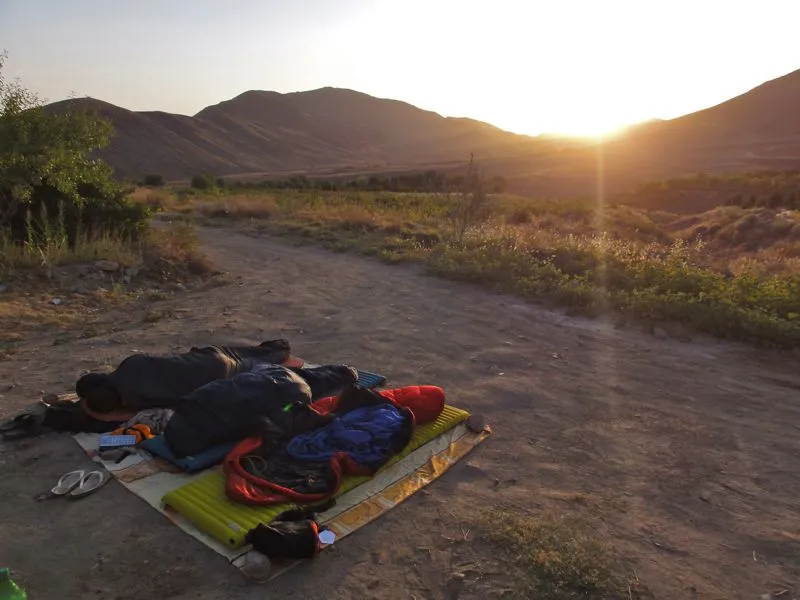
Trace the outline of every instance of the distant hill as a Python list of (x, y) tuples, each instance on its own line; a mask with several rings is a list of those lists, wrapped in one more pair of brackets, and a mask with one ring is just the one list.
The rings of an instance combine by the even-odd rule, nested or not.
[(602, 170), (602, 187), (609, 193), (624, 190), (644, 181), (704, 172), (725, 173), (765, 169), (800, 169), (800, 70), (761, 85), (741, 95), (713, 107), (670, 120), (652, 120), (629, 128), (625, 133), (602, 144), (594, 143), (576, 144), (551, 154), (542, 154), (529, 150), (517, 156), (500, 160), (489, 159), (487, 165), (492, 171), (505, 174), (516, 191), (536, 195), (551, 195), (596, 194), (598, 187), (598, 173)]
[(514, 191), (551, 196), (597, 193), (599, 164), (603, 173), (603, 187), (610, 192), (647, 180), (699, 172), (726, 172), (767, 168), (800, 168), (800, 71), (796, 71), (713, 107), (675, 119), (647, 121), (602, 144), (549, 135), (536, 138), (513, 134), (476, 120), (444, 117), (397, 100), (381, 99), (348, 89), (328, 88), (286, 94), (252, 90), (188, 116), (157, 112), (133, 112), (95, 99), (74, 99), (50, 105), (54, 110), (85, 109), (97, 111), (111, 118), (118, 132), (103, 156), (123, 175), (134, 179), (149, 173), (159, 173), (170, 179), (186, 178), (201, 171), (224, 175), (299, 171), (309, 173), (366, 172), (462, 164), (473, 152), (487, 170), (507, 177)]
[(514, 154), (535, 143), (533, 138), (509, 133), (487, 124), (469, 119), (447, 118), (400, 101), (379, 99), (350, 89), (325, 88), (316, 90), (286, 94), (264, 91), (248, 91), (232, 99), (207, 107), (192, 117), (161, 112), (134, 112), (94, 99), (73, 99), (49, 105), (52, 110), (90, 110), (106, 116), (114, 123), (116, 135), (103, 155), (123, 176), (137, 178), (149, 173), (160, 173), (170, 179), (185, 178), (204, 170), (219, 175), (264, 172), (345, 168), (364, 169), (423, 165), (439, 161), (466, 160), (472, 150), (487, 157)]

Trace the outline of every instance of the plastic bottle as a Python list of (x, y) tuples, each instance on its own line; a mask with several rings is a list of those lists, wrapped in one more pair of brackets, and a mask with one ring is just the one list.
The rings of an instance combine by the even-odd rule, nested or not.
[(11, 580), (10, 573), (7, 568), (0, 568), (0, 600), (27, 600), (27, 594)]

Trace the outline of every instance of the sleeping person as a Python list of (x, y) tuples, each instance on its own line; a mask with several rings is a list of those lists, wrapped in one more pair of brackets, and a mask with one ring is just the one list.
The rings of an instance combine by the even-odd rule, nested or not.
[(140, 354), (129, 356), (111, 373), (90, 373), (83, 376), (77, 381), (76, 392), (90, 414), (133, 413), (150, 408), (174, 407), (189, 393), (213, 381), (231, 378), (238, 374), (250, 371), (258, 364), (284, 364), (290, 359), (290, 345), (285, 339), (265, 341), (258, 346), (246, 347), (209, 346), (200, 348), (192, 348), (189, 352), (167, 356)]

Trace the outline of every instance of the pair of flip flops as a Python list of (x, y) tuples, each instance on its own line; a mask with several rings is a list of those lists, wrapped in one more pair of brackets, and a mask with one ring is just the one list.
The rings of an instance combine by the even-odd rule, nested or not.
[(56, 485), (48, 492), (37, 497), (37, 499), (56, 498), (64, 497), (72, 499), (82, 498), (96, 491), (109, 481), (111, 475), (106, 471), (92, 471), (88, 472), (81, 470), (76, 470), (63, 475), (58, 481)]
[(42, 421), (40, 416), (32, 413), (23, 413), (1, 424), (0, 425), (0, 432), (4, 440), (11, 441), (39, 435), (42, 431)]

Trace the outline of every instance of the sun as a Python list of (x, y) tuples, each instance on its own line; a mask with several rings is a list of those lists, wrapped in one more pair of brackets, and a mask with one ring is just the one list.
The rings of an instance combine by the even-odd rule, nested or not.
[(506, 121), (517, 131), (535, 135), (539, 133), (551, 136), (560, 136), (590, 139), (601, 139), (615, 136), (631, 125), (644, 120), (641, 114), (629, 114), (629, 108), (616, 103), (611, 100), (605, 101), (599, 98), (584, 101), (574, 100), (578, 94), (572, 94), (573, 100), (565, 99), (560, 103), (552, 102), (534, 107), (528, 106), (515, 106), (507, 114)]
[(545, 124), (546, 133), (571, 137), (598, 139), (616, 135), (638, 120), (628, 117), (613, 110), (588, 110), (572, 109), (561, 114), (557, 114)]

